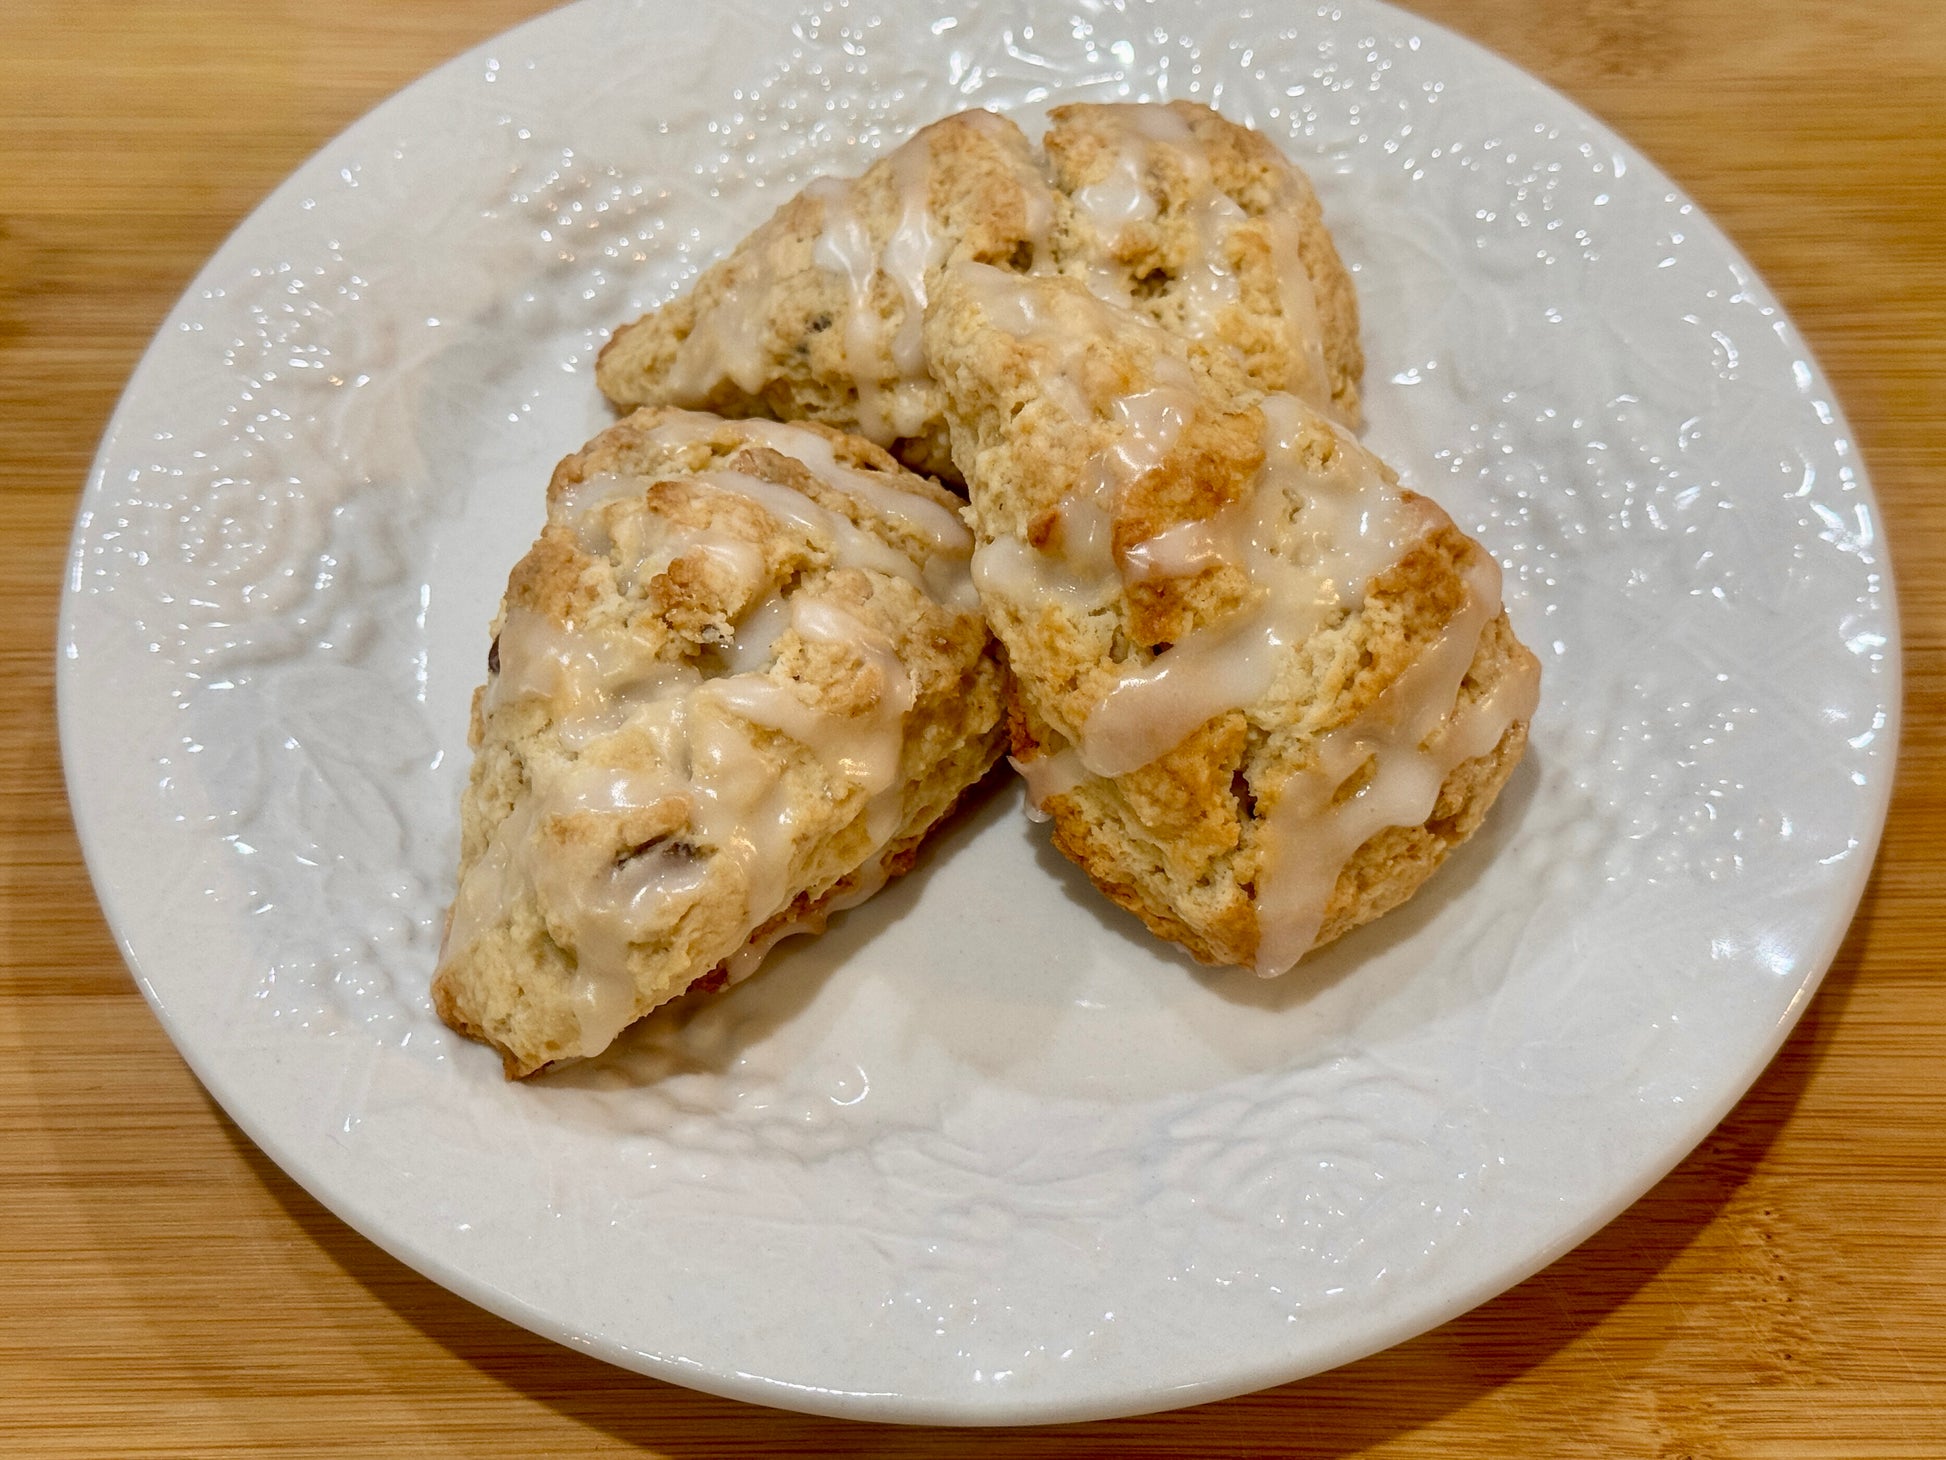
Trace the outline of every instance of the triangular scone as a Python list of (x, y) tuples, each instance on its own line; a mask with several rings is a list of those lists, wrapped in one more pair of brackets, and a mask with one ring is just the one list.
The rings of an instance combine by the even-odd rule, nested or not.
[(615, 332), (598, 361), (598, 384), (616, 405), (670, 404), (734, 414), (820, 420), (867, 436), (920, 469), (954, 480), (943, 403), (922, 351), (921, 317), (942, 268), (967, 261), (1077, 278), (1106, 299), (1128, 305), (1190, 343), (1209, 369), (1266, 391), (1291, 391), (1355, 424), (1361, 367), (1354, 293), (1305, 176), (1262, 137), (1192, 103), (1070, 106), (1055, 111), (1043, 159), (1010, 120), (977, 110), (930, 125), (853, 180), (827, 179), (812, 184), (704, 274), (689, 293)]
[(556, 1060), (599, 1053), (632, 1021), (696, 984), (717, 985), (749, 973), (775, 940), (856, 902), (909, 865), (919, 842), (1000, 754), (1002, 669), (967, 576), (972, 543), (950, 496), (865, 441), (821, 428), (645, 409), (560, 464), (549, 490), (549, 524), (511, 576), (471, 725), (475, 759), (463, 805), (460, 880), (433, 989), (439, 1015), (457, 1030), (496, 1046), (513, 1077)]
[(1072, 280), (1033, 278), (982, 265), (956, 265), (940, 279), (927, 316), (925, 347), (947, 396), (954, 451), (968, 485), (978, 540), (973, 577), (1013, 670), (1010, 710), (1014, 755), (1061, 848), (1113, 899), (1203, 960), (1281, 973), (1306, 952), (1403, 901), (1478, 824), (1521, 753), (1538, 686), (1538, 663), (1514, 638), (1500, 603), (1500, 571), (1489, 555), (1334, 424), (1291, 395), (1232, 391), (1178, 340), (1131, 310), (1103, 303)]
[(1011, 121), (975, 110), (931, 124), (856, 179), (824, 179), (810, 185), (698, 279), (691, 291), (614, 334), (599, 356), (596, 380), (615, 405), (667, 404), (731, 415), (817, 420), (863, 435), (920, 470), (951, 476), (941, 400), (927, 373), (920, 347), (920, 326), (928, 285), (948, 256), (1027, 267), (1035, 243), (1051, 228), (1051, 199), (1025, 138)]

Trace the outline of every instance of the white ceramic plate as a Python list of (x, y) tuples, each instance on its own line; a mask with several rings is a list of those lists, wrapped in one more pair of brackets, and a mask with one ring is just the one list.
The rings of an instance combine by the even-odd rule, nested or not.
[[(145, 991), (196, 1073), (255, 1141), (349, 1224), (484, 1307), (610, 1360), (714, 1392), (830, 1414), (1010, 1423), (1131, 1413), (1235, 1393), (1338, 1364), (1437, 1324), (1552, 1260), (1624, 1208), (1717, 1122), (1780, 1044), (1840, 941), (1872, 859), (1893, 768), (1899, 654), (1875, 504), (1827, 386), (1791, 323), (1713, 225), (1624, 143), (1558, 96), (1466, 43), (1386, 7), (987, 3), (955, 13), (857, 4), (586, 0), (470, 53), (385, 104), (304, 166), (222, 248), (156, 337), (112, 423), (78, 517), (61, 643), (60, 718), (73, 804), (98, 889)], [(604, 330), (668, 295), (811, 175), (849, 170), (933, 116), (976, 103), (1031, 111), (1059, 98), (1200, 97), (1278, 137), (1314, 175), (1364, 298), (1371, 441), (1507, 563), (1510, 612), (1547, 672), (1530, 754), (1485, 830), (1414, 903), (1277, 982), (1196, 969), (1104, 906), (1001, 791), (961, 822), (912, 876), (725, 998), (650, 1024), (603, 1062), (521, 1087), (431, 1017), (426, 990), (455, 858), (466, 710), (505, 573), (538, 527), (549, 466), (607, 421), (589, 370)]]

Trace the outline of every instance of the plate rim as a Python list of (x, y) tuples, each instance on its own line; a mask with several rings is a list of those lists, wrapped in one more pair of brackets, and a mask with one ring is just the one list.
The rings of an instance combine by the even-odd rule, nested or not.
[[(1092, 1402), (969, 1388), (964, 1404), (941, 1404), (823, 1389), (747, 1373), (726, 1373), (633, 1350), (613, 1339), (582, 1332), (531, 1303), (471, 1275), (407, 1235), (397, 1235), (326, 1188), (323, 1169), (286, 1144), (251, 1113), (247, 1098), (179, 1032), (174, 1017), (131, 942), (125, 896), (102, 867), (105, 806), (94, 804), (81, 778), (75, 683), (81, 664), (71, 651), (82, 601), (79, 585), (91, 519), (107, 493), (107, 471), (154, 354), (205, 285), (219, 278), (258, 220), (303, 191), (323, 162), (436, 77), (462, 72), (489, 53), (553, 24), (568, 11), (612, 8), (620, 0), (569, 0), (464, 49), (405, 83), (326, 139), (246, 211), (196, 271), (156, 326), (118, 394), (81, 487), (65, 554), (54, 652), (57, 726), (64, 789), (89, 880), (119, 954), (175, 1050), (224, 1114), (292, 1181), (351, 1230), (415, 1272), (471, 1303), (546, 1339), (615, 1366), (720, 1397), (814, 1415), (881, 1423), (994, 1427), (1077, 1422), (1142, 1415), (1219, 1400), (1313, 1377), (1418, 1337), (1529, 1280), (1623, 1215), (1686, 1160), (1748, 1094), (1795, 1030), (1850, 934), (1876, 867), (1904, 746), (1904, 635), (1893, 548), (1871, 473), (1829, 373), (1795, 317), (1727, 231), (1683, 186), (1603, 117), (1481, 41), (1383, 0), (1338, 0), (1345, 20), (1363, 11), (1394, 26), (1436, 33), (1450, 45), (1488, 61), (1583, 120), (1610, 147), (1691, 210), (1690, 217), (1723, 256), (1745, 272), (1750, 290), (1771, 306), (1831, 406), (1831, 430), (1851, 440), (1858, 495), (1879, 530), (1876, 563), (1888, 638), (1877, 683), (1882, 692), (1884, 771), (1870, 786), (1866, 831), (1830, 904), (1834, 914), (1805, 960), (1788, 1004), (1716, 1100), (1699, 1106), (1676, 1138), (1593, 1216), (1518, 1261), (1500, 1265), (1432, 1308), (1414, 1310), (1373, 1335), (1332, 1346), (1331, 1357), (1293, 1372), (1286, 1362), (1231, 1367), (1223, 1376)], [(673, 0), (632, 0), (639, 10), (665, 9)], [(759, 0), (765, 6), (788, 13), (793, 0)]]

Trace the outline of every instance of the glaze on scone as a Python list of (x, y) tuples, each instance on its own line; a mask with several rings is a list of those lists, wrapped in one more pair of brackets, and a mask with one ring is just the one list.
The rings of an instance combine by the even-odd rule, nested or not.
[(948, 256), (993, 262), (1013, 260), (1051, 227), (1051, 200), (1020, 129), (992, 113), (972, 110), (928, 126), (854, 180), (823, 179), (804, 189), (671, 304), (617, 330), (600, 355), (596, 380), (616, 405), (667, 404), (731, 415), (817, 420), (863, 435), (920, 470), (951, 476), (941, 401), (921, 356), (920, 325), (929, 285)]
[(1055, 110), (1043, 159), (1011, 121), (984, 111), (963, 112), (927, 127), (854, 180), (825, 179), (807, 188), (703, 275), (691, 292), (613, 334), (597, 365), (600, 388), (618, 405), (658, 404), (831, 423), (887, 446), (913, 467), (954, 480), (942, 399), (924, 354), (921, 319), (942, 268), (978, 261), (1025, 272), (1067, 275), (1187, 340), (1212, 372), (1302, 396), (1355, 425), (1361, 369), (1355, 299), (1309, 183), (1266, 139), (1195, 104), (1070, 106)]
[(513, 573), (495, 629), (487, 683), (473, 699), (473, 769), (463, 805), (460, 879), (433, 991), (444, 1021), (500, 1050), (510, 1076), (526, 1075), (556, 1060), (599, 1053), (632, 1021), (699, 982), (714, 986), (749, 973), (776, 939), (861, 899), (908, 866), (920, 841), (1000, 754), (1002, 671), (967, 575), (972, 543), (950, 496), (865, 441), (824, 428), (645, 409), (615, 426), (555, 470), (545, 531)]
[(1059, 271), (1082, 280), (1099, 298), (1128, 305), (1185, 342), (1204, 367), (1235, 389), (1293, 393), (1355, 427), (1360, 419), (1359, 382), (1363, 367), (1355, 291), (1324, 222), (1322, 208), (1307, 177), (1265, 137), (1193, 102), (1167, 104), (1077, 104), (1054, 109), (1044, 143), (1049, 173), (1062, 200), (1051, 250)]
[(1431, 502), (1406, 490), (1341, 428), (1292, 395), (1239, 389), (1180, 340), (1131, 310), (1106, 304), (1076, 283), (960, 263), (939, 279), (924, 341), (948, 403), (954, 453), (968, 484), (976, 531), (975, 584), (1015, 674), (1009, 702), (1014, 757), (1061, 847), (1114, 900), (1203, 960), (1281, 973), (1305, 953), (1402, 902), (1478, 824), (1523, 750), (1539, 667), (1507, 626), (1497, 565)]

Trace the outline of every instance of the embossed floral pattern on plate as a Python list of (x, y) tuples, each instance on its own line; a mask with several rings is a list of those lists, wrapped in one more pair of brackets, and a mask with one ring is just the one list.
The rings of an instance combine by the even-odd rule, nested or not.
[[(614, 1361), (720, 1393), (846, 1415), (981, 1422), (1090, 1417), (1189, 1403), (1315, 1371), (1415, 1333), (1520, 1278), (1616, 1214), (1719, 1119), (1785, 1035), (1839, 941), (1875, 849), (1896, 748), (1897, 628), (1875, 504), (1829, 389), (1788, 319), (1708, 220), (1627, 146), (1567, 102), (1462, 41), (1381, 5), (993, 4), (952, 12), (744, 0), (705, 8), (584, 0), (461, 58), (375, 111), (296, 173), (221, 250), (157, 336), (110, 429), (77, 520), (62, 642), (61, 723), (76, 816), (103, 901), (148, 995), (200, 1078), (285, 1169), (370, 1237), (480, 1304)], [(1195, 968), (1102, 906), (1001, 791), (960, 821), (913, 875), (722, 999), (651, 1020), (607, 1059), (517, 1088), (431, 1016), (426, 990), (454, 861), (466, 707), (505, 572), (540, 522), (547, 469), (606, 420), (589, 368), (608, 327), (667, 297), (808, 177), (849, 170), (935, 115), (973, 104), (1030, 113), (1062, 99), (1195, 96), (1272, 133), (1313, 173), (1365, 304), (1370, 440), (1506, 563), (1510, 610), (1548, 675), (1531, 753), (1485, 831), (1415, 902), (1276, 982)]]

